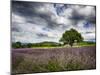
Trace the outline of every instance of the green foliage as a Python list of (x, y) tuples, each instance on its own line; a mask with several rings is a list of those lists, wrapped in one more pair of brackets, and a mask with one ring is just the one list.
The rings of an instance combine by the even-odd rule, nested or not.
[(83, 41), (83, 38), (80, 33), (79, 33), (74, 29), (70, 29), (69, 31), (65, 31), (65, 33), (63, 33), (62, 38), (61, 37), (60, 42), (64, 42), (64, 44), (70, 44), (68, 45), (73, 46), (74, 41), (77, 40), (75, 41), (79, 42)]
[(47, 70), (50, 71), (60, 71), (61, 69), (61, 67), (58, 61), (53, 60), (49, 60), (48, 64), (46, 66)]
[(20, 48), (21, 46), (21, 42), (15, 42), (17, 43), (12, 43), (12, 47), (15, 48)]

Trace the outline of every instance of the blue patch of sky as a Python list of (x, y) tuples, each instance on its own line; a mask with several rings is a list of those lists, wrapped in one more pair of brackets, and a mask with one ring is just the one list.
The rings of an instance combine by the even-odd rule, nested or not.
[(85, 22), (84, 24), (84, 28), (88, 28), (91, 27), (91, 23), (89, 22)]
[(59, 14), (60, 16), (60, 12), (61, 13), (64, 11), (65, 7), (66, 6), (59, 6), (55, 4), (54, 6), (56, 10), (58, 16)]

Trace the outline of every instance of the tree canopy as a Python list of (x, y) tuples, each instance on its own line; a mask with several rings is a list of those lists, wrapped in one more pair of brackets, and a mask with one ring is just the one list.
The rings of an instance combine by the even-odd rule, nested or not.
[(63, 34), (60, 40), (59, 41), (64, 43), (65, 44), (70, 44), (68, 45), (73, 46), (73, 44), (75, 41), (79, 42), (83, 41), (83, 37), (81, 35), (78, 31), (74, 29), (69, 29), (71, 30), (66, 30)]

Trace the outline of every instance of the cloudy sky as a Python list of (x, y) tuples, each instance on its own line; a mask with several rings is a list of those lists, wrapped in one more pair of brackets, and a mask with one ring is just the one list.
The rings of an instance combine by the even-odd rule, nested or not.
[(12, 23), (11, 27), (12, 35), (12, 41), (15, 42), (19, 41), (25, 43), (31, 42), (32, 43), (40, 42), (45, 41), (51, 41), (58, 42), (62, 35), (65, 31), (71, 29), (69, 28), (73, 28), (75, 29), (83, 35), (85, 41), (95, 41), (95, 31), (96, 21), (96, 17), (95, 12), (96, 14), (95, 8), (94, 6), (76, 5), (62, 4), (48, 3), (30, 2), (16, 1), (12, 1)]

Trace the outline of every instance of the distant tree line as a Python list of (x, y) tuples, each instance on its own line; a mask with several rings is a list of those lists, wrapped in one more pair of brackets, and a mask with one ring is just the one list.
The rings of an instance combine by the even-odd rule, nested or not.
[(62, 45), (60, 43), (52, 42), (47, 42), (35, 43), (27, 43), (15, 42), (16, 43), (12, 43), (12, 48), (26, 48), (39, 47), (57, 47)]

